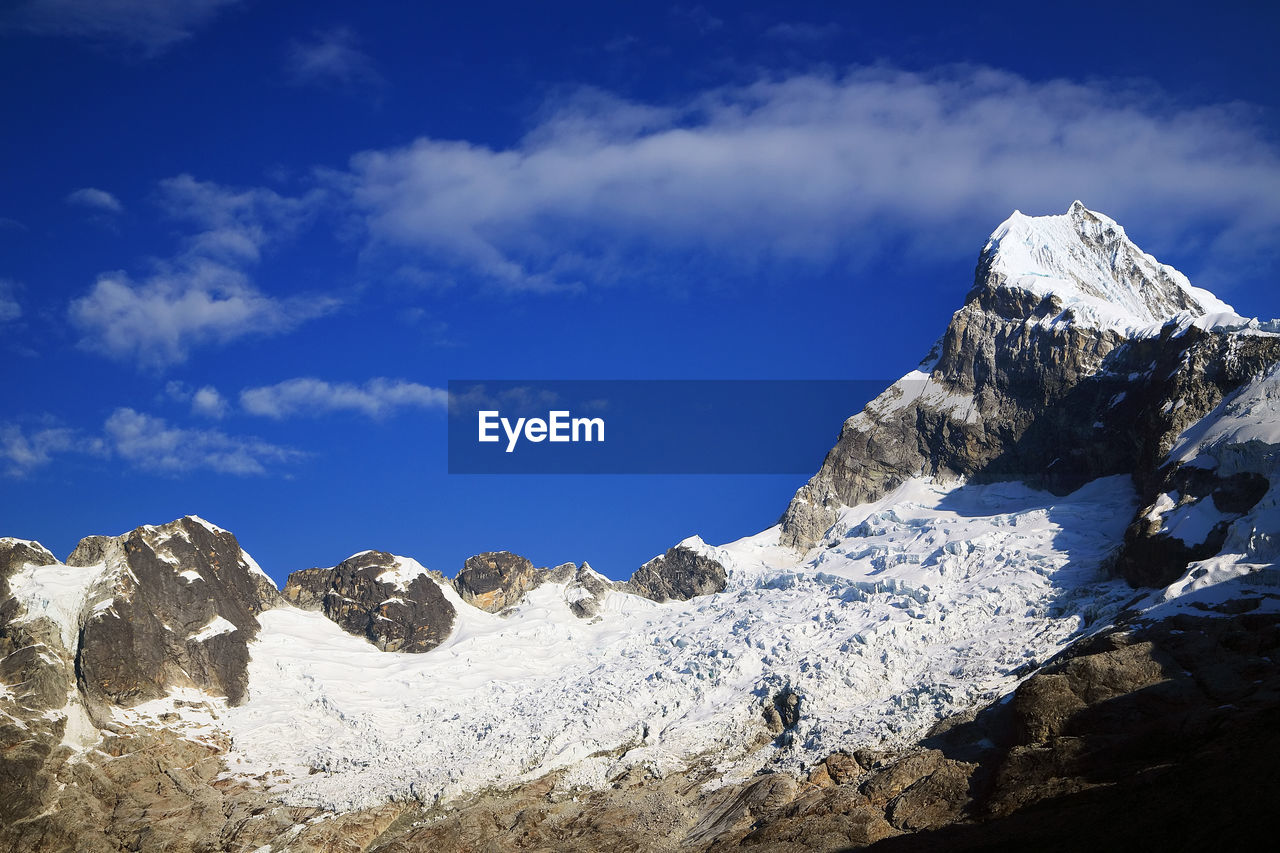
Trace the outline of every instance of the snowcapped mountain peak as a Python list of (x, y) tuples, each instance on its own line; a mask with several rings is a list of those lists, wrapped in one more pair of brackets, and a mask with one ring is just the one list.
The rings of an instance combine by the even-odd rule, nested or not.
[(1219, 315), (1242, 321), (1231, 307), (1206, 290), (1192, 286), (1185, 275), (1144, 252), (1127, 235), (1123, 227), (1105, 215), (1091, 210), (1078, 200), (1062, 215), (1028, 216), (1017, 210), (992, 233), (983, 250), (982, 263), (987, 265), (989, 286), (1020, 289), (1042, 297), (1053, 297), (1061, 305), (1064, 319), (1091, 326), (1136, 331), (1161, 324), (1171, 319)]

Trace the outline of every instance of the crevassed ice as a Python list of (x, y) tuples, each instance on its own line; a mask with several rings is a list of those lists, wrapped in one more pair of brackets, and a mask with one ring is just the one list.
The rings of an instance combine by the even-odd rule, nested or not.
[[(1022, 665), (1046, 659), (1087, 626), (1116, 610), (1132, 591), (1106, 577), (1101, 565), (1119, 542), (1135, 501), (1127, 477), (1097, 481), (1065, 499), (1013, 485), (943, 487), (925, 480), (912, 481), (882, 501), (845, 511), (845, 534), (833, 546), (802, 559), (779, 546), (777, 528), (714, 550), (729, 564), (729, 587), (721, 594), (659, 605), (628, 594), (609, 593), (599, 622), (580, 620), (569, 611), (564, 584), (545, 584), (529, 594), (508, 618), (461, 606), (453, 634), (439, 647), (423, 655), (384, 653), (317, 614), (284, 607), (260, 615), (263, 631), (251, 647), (250, 700), (223, 718), (234, 737), (231, 772), (286, 771), (279, 792), (290, 802), (346, 809), (411, 795), (427, 801), (572, 766), (576, 780), (600, 780), (637, 763), (668, 771), (708, 749), (730, 756), (725, 772), (750, 774), (759, 760), (793, 768), (845, 746), (907, 742), (940, 717), (1011, 688)], [(792, 745), (747, 756), (743, 748), (759, 731), (762, 703), (785, 686), (804, 695), (803, 718)], [(622, 747), (623, 758), (602, 756)]]

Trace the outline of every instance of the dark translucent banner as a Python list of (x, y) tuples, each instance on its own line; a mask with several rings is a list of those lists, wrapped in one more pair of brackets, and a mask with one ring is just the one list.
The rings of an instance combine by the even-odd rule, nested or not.
[(812, 474), (838, 437), (842, 423), (891, 383), (879, 380), (454, 380), (449, 383), (449, 472), (455, 474), (589, 474)]

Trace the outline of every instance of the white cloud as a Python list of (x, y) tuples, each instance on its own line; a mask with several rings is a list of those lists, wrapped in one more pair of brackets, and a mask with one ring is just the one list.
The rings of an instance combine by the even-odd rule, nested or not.
[(80, 346), (122, 360), (134, 360), (142, 367), (159, 368), (187, 360), (193, 348), (230, 342), (243, 336), (282, 333), (338, 307), (338, 299), (321, 295), (282, 298), (267, 295), (255, 286), (244, 269), (258, 261), (265, 246), (295, 231), (310, 218), (323, 196), (319, 191), (294, 199), (263, 188), (235, 190), (182, 175), (161, 182), (161, 202), (171, 217), (196, 227), (182, 251), (170, 260), (157, 262), (155, 271), (140, 281), (121, 271), (102, 274), (87, 294), (71, 302), (68, 317), (82, 334)]
[(339, 411), (355, 412), (376, 418), (382, 417), (399, 408), (447, 408), (449, 394), (444, 390), (406, 381), (376, 378), (359, 385), (348, 383), (332, 383), (314, 378), (295, 378), (274, 385), (245, 389), (239, 394), (242, 409), (252, 414), (279, 419), (295, 415), (310, 416)]
[(16, 300), (17, 283), (10, 280), (0, 278), (0, 323), (10, 322), (21, 317), (23, 312), (20, 303)]
[(299, 197), (288, 197), (264, 187), (230, 188), (211, 182), (199, 181), (187, 173), (160, 181), (160, 204), (173, 219), (195, 226), (197, 231), (188, 241), (187, 254), (241, 263), (256, 262), (268, 244), (291, 235), (309, 221), (323, 200), (323, 191), (316, 190)]
[(86, 187), (74, 191), (68, 195), (66, 199), (67, 203), (107, 213), (123, 213), (123, 206), (117, 198), (109, 192), (94, 187)]
[(106, 439), (114, 453), (139, 469), (165, 473), (180, 473), (202, 469), (237, 475), (265, 474), (268, 465), (295, 461), (303, 456), (299, 451), (271, 444), (256, 438), (233, 436), (214, 429), (191, 429), (169, 426), (164, 419), (137, 412), (130, 408), (117, 408), (107, 419), (104, 425)]
[(64, 36), (139, 45), (149, 52), (156, 53), (192, 35), (195, 30), (208, 23), (224, 8), (236, 4), (241, 0), (24, 0), (0, 18), (6, 26), (44, 35)]
[(69, 318), (82, 332), (81, 346), (121, 360), (135, 360), (140, 366), (156, 368), (185, 361), (193, 348), (211, 344), (223, 344), (245, 336), (283, 332), (333, 309), (337, 302), (327, 297), (277, 299), (257, 291), (240, 271), (215, 261), (194, 259), (166, 268), (140, 283), (121, 271), (102, 275), (88, 294), (70, 303)]
[(308, 42), (294, 42), (290, 47), (286, 63), (287, 72), (295, 83), (306, 84), (334, 84), (344, 87), (379, 85), (383, 82), (370, 57), (359, 48), (359, 41), (352, 31), (343, 26), (320, 34)]
[(192, 413), (212, 418), (219, 419), (226, 415), (229, 405), (225, 398), (213, 386), (204, 386), (193, 393), (191, 404)]
[(147, 471), (172, 474), (201, 470), (237, 475), (257, 475), (266, 473), (269, 466), (294, 462), (305, 456), (301, 451), (272, 444), (255, 437), (234, 436), (215, 429), (192, 429), (169, 425), (164, 419), (123, 407), (116, 409), (104, 422), (101, 434), (93, 435), (81, 430), (55, 425), (26, 429), (14, 424), (0, 424), (0, 462), (7, 463), (6, 474), (21, 477), (49, 463), (56, 456), (71, 454), (121, 458), (132, 467)]
[[(1174, 246), (1191, 232), (1217, 234), (1234, 251), (1272, 252), (1280, 225), (1280, 156), (1243, 105), (1185, 107), (1150, 89), (1064, 81), (1035, 82), (991, 69), (964, 67), (924, 74), (881, 68), (859, 68), (840, 76), (798, 75), (708, 91), (674, 106), (637, 104), (594, 93), (551, 109), (519, 144), (504, 150), (467, 142), (422, 138), (405, 147), (357, 154), (344, 187), (364, 216), (376, 246), (413, 253), (418, 266), (474, 270), (511, 289), (535, 289), (598, 281), (626, 273), (627, 263), (668, 252), (708, 251), (747, 264), (762, 260), (824, 264), (870, 252), (894, 238), (911, 237), (913, 251), (966, 252), (1015, 207), (1031, 213), (1063, 212), (1076, 197), (1124, 222), (1142, 223), (1148, 249)], [(1205, 258), (1206, 269), (1225, 259), (1226, 244)]]
[(87, 437), (72, 429), (58, 426), (47, 426), (27, 431), (14, 424), (2, 424), (0, 428), (0, 459), (7, 464), (6, 473), (10, 476), (22, 476), (48, 463), (54, 455), (72, 452), (79, 453), (100, 454), (106, 451), (101, 439)]

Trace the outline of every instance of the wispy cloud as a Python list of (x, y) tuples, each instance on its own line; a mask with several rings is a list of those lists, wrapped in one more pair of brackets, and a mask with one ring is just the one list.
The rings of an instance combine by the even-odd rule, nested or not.
[(230, 410), (230, 404), (216, 388), (208, 385), (195, 389), (178, 380), (172, 380), (165, 384), (164, 396), (179, 402), (189, 404), (191, 414), (207, 418), (220, 419), (226, 416)]
[(24, 0), (0, 16), (0, 21), (6, 26), (37, 34), (81, 38), (94, 41), (123, 43), (140, 46), (149, 53), (157, 53), (190, 36), (225, 8), (235, 4), (241, 0)]
[(349, 28), (341, 27), (318, 34), (308, 41), (297, 41), (291, 44), (286, 61), (286, 71), (295, 83), (307, 84), (334, 85), (345, 88), (379, 86), (384, 82), (370, 57), (359, 47), (360, 41)]
[(195, 226), (198, 231), (188, 239), (186, 254), (235, 262), (256, 262), (267, 245), (292, 235), (309, 222), (323, 200), (323, 191), (315, 190), (300, 196), (286, 196), (265, 187), (231, 188), (212, 182), (198, 180), (187, 173), (159, 182), (160, 205), (173, 219)]
[(290, 448), (274, 445), (253, 437), (233, 436), (216, 429), (193, 429), (170, 426), (164, 419), (138, 412), (130, 408), (117, 408), (104, 423), (104, 435), (114, 453), (137, 468), (162, 473), (181, 473), (203, 469), (235, 475), (265, 474), (269, 465), (292, 462), (302, 458), (302, 452)]
[(0, 459), (8, 476), (22, 477), (62, 456), (73, 455), (118, 459), (135, 469), (164, 474), (178, 474), (203, 470), (234, 475), (265, 475), (272, 467), (292, 463), (304, 458), (306, 454), (293, 448), (276, 445), (255, 437), (232, 435), (217, 429), (189, 428), (171, 425), (165, 419), (139, 412), (127, 406), (115, 409), (105, 420), (100, 431), (93, 432), (47, 423), (27, 428), (11, 423), (0, 424)]
[(101, 455), (107, 452), (105, 443), (99, 438), (85, 436), (76, 430), (60, 426), (44, 426), (26, 430), (15, 424), (0, 424), (0, 459), (6, 466), (5, 473), (10, 476), (20, 477), (48, 463), (54, 456), (69, 453)]
[(122, 271), (102, 275), (88, 294), (71, 302), (69, 318), (82, 332), (81, 346), (121, 360), (131, 360), (144, 367), (160, 368), (187, 360), (193, 348), (214, 344), (223, 344), (246, 336), (281, 333), (332, 310), (338, 303), (329, 297), (279, 299), (262, 294), (237, 269), (204, 259), (182, 261), (138, 282)]
[(510, 289), (549, 289), (625, 275), (629, 260), (697, 250), (746, 264), (764, 260), (821, 264), (853, 260), (896, 238), (913, 239), (917, 251), (970, 251), (975, 221), (989, 229), (1016, 208), (1035, 213), (1060, 212), (1077, 198), (1124, 221), (1150, 224), (1148, 249), (1174, 246), (1190, 232), (1217, 234), (1222, 248), (1205, 256), (1206, 268), (1229, 259), (1232, 252), (1273, 252), (1280, 227), (1280, 156), (1247, 107), (1236, 104), (1186, 106), (1148, 88), (1058, 80), (1041, 83), (987, 68), (957, 67), (928, 74), (866, 67), (840, 75), (803, 74), (704, 92), (680, 104), (641, 104), (593, 92), (550, 108), (522, 142), (505, 150), (467, 142), (422, 138), (407, 146), (357, 154), (343, 188), (362, 212), (376, 246), (414, 256), (411, 262), (424, 269), (466, 269)]
[(71, 192), (66, 199), (67, 203), (77, 206), (87, 208), (102, 213), (117, 214), (123, 212), (124, 208), (120, 201), (109, 192), (94, 187), (86, 187)]
[(317, 192), (293, 199), (264, 188), (235, 190), (184, 175), (161, 182), (161, 203), (172, 218), (196, 226), (181, 252), (171, 259), (156, 262), (153, 272), (139, 280), (122, 271), (103, 273), (87, 294), (71, 302), (68, 317), (81, 333), (81, 347), (118, 359), (135, 361), (140, 366), (156, 369), (185, 361), (195, 347), (227, 343), (245, 336), (281, 333), (335, 309), (340, 301), (325, 294), (282, 298), (265, 294), (254, 285), (245, 269), (258, 261), (265, 245), (290, 234), (307, 221), (322, 196)]
[(17, 283), (7, 279), (0, 278), (0, 323), (11, 322), (20, 318), (23, 312), (21, 306), (16, 297), (18, 287)]
[(240, 405), (247, 413), (278, 419), (294, 416), (313, 416), (335, 412), (352, 412), (379, 419), (400, 408), (431, 408), (445, 410), (448, 404), (448, 394), (445, 390), (402, 380), (376, 378), (359, 385), (348, 383), (332, 383), (315, 378), (304, 377), (287, 380), (274, 385), (245, 389), (240, 394)]

